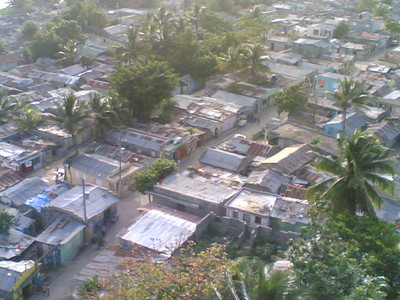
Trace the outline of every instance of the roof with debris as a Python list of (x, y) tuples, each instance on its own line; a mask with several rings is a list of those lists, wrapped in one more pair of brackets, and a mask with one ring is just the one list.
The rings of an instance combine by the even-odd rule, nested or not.
[(7, 232), (0, 233), (0, 259), (11, 259), (18, 256), (30, 246), (34, 242), (34, 238), (19, 231), (12, 228)]
[(290, 174), (312, 161), (315, 157), (315, 153), (312, 153), (312, 148), (307, 144), (302, 144), (298, 145), (295, 145), (285, 148), (273, 156), (261, 162), (262, 167), (270, 167), (286, 174)]
[(70, 218), (66, 217), (58, 217), (37, 237), (35, 239), (36, 241), (50, 245), (63, 245), (67, 243), (81, 231), (86, 227), (82, 224)]
[(226, 207), (264, 216), (269, 216), (277, 199), (278, 199), (279, 195), (258, 191), (247, 189), (242, 189), (235, 197), (226, 204)]
[(385, 121), (385, 122), (378, 123), (370, 125), (365, 131), (366, 133), (374, 135), (385, 145), (392, 141), (400, 136), (400, 128), (394, 124), (395, 123), (389, 121)]

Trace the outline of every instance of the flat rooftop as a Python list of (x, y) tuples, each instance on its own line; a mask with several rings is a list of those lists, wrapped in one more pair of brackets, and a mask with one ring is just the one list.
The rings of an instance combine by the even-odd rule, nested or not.
[(226, 206), (230, 208), (237, 209), (243, 211), (249, 212), (255, 214), (266, 216), (269, 216), (274, 207), (275, 203), (279, 196), (280, 195), (267, 193), (246, 189), (244, 189), (238, 193), (238, 195), (228, 202)]

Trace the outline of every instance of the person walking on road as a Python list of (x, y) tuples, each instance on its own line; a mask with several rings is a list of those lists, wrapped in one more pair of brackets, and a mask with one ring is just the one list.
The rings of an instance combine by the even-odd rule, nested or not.
[(49, 297), (50, 295), (50, 287), (48, 283), (46, 285), (46, 297)]

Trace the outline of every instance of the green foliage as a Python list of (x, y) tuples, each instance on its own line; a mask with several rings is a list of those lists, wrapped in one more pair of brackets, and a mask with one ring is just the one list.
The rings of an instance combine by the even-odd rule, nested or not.
[(0, 211), (0, 233), (8, 232), (8, 231), (13, 223), (13, 216), (6, 211), (2, 209)]
[(62, 20), (62, 21), (58, 23), (53, 27), (52, 26), (52, 31), (58, 36), (62, 39), (63, 44), (74, 41), (79, 42), (83, 42), (85, 41), (85, 37), (83, 33), (82, 34), (82, 29), (78, 22), (74, 20), (68, 21), (70, 20)]
[(24, 13), (29, 12), (33, 10), (33, 5), (32, 0), (10, 0), (8, 1), (10, 8), (11, 8), (13, 13)]
[(231, 73), (236, 83), (237, 79), (237, 74), (236, 72), (243, 67), (243, 63), (244, 61), (243, 56), (242, 49), (238, 47), (234, 48), (235, 47), (230, 47), (227, 51), (220, 54), (218, 58), (219, 62), (219, 66), (222, 71), (229, 72)]
[(0, 40), (0, 53), (3, 52), (4, 52), (5, 48), (5, 46), (4, 41)]
[(369, 11), (372, 12), (373, 8), (377, 6), (378, 2), (377, 0), (360, 0), (357, 5), (356, 7), (356, 11), (359, 12)]
[(344, 80), (339, 82), (339, 88), (334, 92), (330, 94), (330, 95), (336, 103), (336, 105), (340, 107), (342, 111), (342, 133), (346, 135), (346, 125), (347, 113), (348, 109), (352, 106), (364, 104), (369, 101), (368, 97), (361, 95), (364, 89), (363, 84), (355, 81), (353, 78), (347, 79), (346, 77)]
[(226, 89), (226, 91), (232, 93), (241, 95), (240, 94), (242, 93), (242, 89), (239, 84), (235, 83), (233, 83), (229, 85)]
[(96, 58), (92, 55), (94, 54), (88, 53), (84, 53), (80, 58), (80, 62), (82, 66), (88, 69), (96, 60)]
[(268, 60), (265, 55), (265, 48), (260, 44), (254, 44), (246, 47), (241, 51), (243, 51), (244, 65), (250, 69), (251, 77), (254, 80), (260, 78), (265, 72), (269, 72), (270, 70), (267, 64)]
[(350, 28), (348, 23), (344, 21), (342, 21), (336, 26), (335, 31), (335, 38), (336, 38), (340, 39), (348, 33), (350, 32)]
[(387, 17), (387, 16), (390, 12), (390, 6), (386, 4), (382, 3), (378, 3), (372, 10), (373, 14), (378, 17)]
[(305, 87), (301, 86), (291, 86), (275, 94), (274, 100), (276, 105), (278, 106), (278, 113), (286, 112), (290, 115), (296, 112), (301, 111), (305, 109), (307, 105), (307, 100)]
[[(306, 240), (301, 239), (292, 245), (290, 253), (290, 259), (293, 264), (293, 268), (299, 285), (307, 290), (312, 299), (342, 299), (351, 295), (360, 289), (365, 290), (369, 282), (378, 282), (380, 289), (371, 291), (375, 295), (379, 294), (380, 298), (369, 298), (372, 299), (384, 299), (385, 294), (384, 289), (386, 281), (382, 278), (369, 276), (357, 260), (352, 255), (353, 252), (357, 251), (355, 247), (349, 243), (347, 243), (333, 231), (326, 232), (324, 228), (316, 235), (308, 236)], [(371, 294), (366, 296), (371, 297)]]
[(332, 213), (339, 214), (345, 213), (356, 217), (357, 212), (361, 212), (371, 217), (376, 218), (374, 207), (380, 207), (383, 201), (382, 197), (378, 191), (383, 192), (393, 193), (394, 187), (394, 183), (386, 176), (392, 176), (396, 173), (393, 160), (387, 157), (387, 150), (377, 139), (358, 130), (356, 130), (350, 137), (339, 139), (339, 155), (337, 159), (329, 157), (321, 157), (317, 163), (317, 168), (321, 171), (330, 173), (333, 177), (326, 180), (313, 187), (308, 198), (312, 200), (322, 199), (331, 201)]
[(176, 300), (197, 299), (201, 299), (208, 300), (215, 299), (215, 289), (219, 288), (220, 284), (223, 280), (229, 266), (227, 262), (225, 251), (225, 245), (214, 244), (209, 248), (199, 253), (194, 252), (190, 243), (188, 247), (181, 249), (179, 254), (174, 256), (170, 259), (170, 263), (152, 263), (150, 257), (142, 261), (128, 261), (123, 269), (130, 272), (122, 271), (117, 274), (113, 275), (105, 282), (104, 287), (108, 292), (112, 299), (172, 299)]
[(178, 77), (169, 66), (168, 63), (159, 61), (152, 59), (147, 59), (130, 66), (117, 68), (112, 77), (112, 79), (115, 89), (120, 96), (126, 99), (133, 115), (140, 121), (148, 121), (150, 118), (151, 112), (164, 100), (172, 97), (172, 92), (178, 84)]
[(39, 112), (28, 104), (25, 105), (18, 109), (18, 114), (14, 114), (13, 120), (18, 126), (19, 130), (23, 131), (27, 131), (35, 129), (37, 129), (38, 125), (42, 120), (42, 118)]
[(173, 118), (173, 114), (177, 104), (174, 100), (170, 99), (165, 99), (167, 100), (164, 100), (161, 106), (162, 106), (162, 112), (158, 118), (158, 122), (162, 123), (163, 124), (167, 124), (171, 122)]
[(37, 33), (34, 39), (30, 48), (31, 55), (33, 60), (35, 60), (40, 57), (56, 58), (59, 51), (62, 43), (62, 39), (53, 31), (47, 32), (49, 31), (42, 31)]
[(88, 104), (89, 117), (93, 124), (92, 125), (94, 129), (95, 133), (95, 137), (96, 141), (103, 141), (108, 131), (117, 125), (122, 123), (117, 112), (113, 110), (112, 103), (112, 99), (109, 97), (104, 97), (99, 94), (94, 94), (96, 95), (91, 96), (90, 100)]
[(32, 40), (39, 29), (39, 24), (36, 22), (31, 20), (27, 20), (23, 25), (21, 31), (23, 39)]
[(1, 124), (10, 118), (12, 112), (13, 113), (15, 111), (16, 107), (16, 102), (11, 100), (12, 99), (5, 97), (1, 92), (0, 95), (0, 124)]
[(247, 39), (252, 40), (259, 40), (262, 34), (268, 31), (269, 27), (268, 25), (264, 23), (264, 18), (262, 14), (258, 13), (258, 9), (253, 11), (255, 12), (244, 15), (238, 19), (238, 25), (240, 29), (247, 38)]
[(165, 58), (176, 71), (181, 75), (191, 74), (195, 78), (201, 81), (217, 73), (217, 61), (214, 55), (210, 54), (201, 44), (194, 39), (191, 33), (188, 32), (181, 35), (175, 42), (175, 51)]
[(83, 297), (88, 298), (90, 298), (96, 295), (96, 293), (100, 290), (101, 286), (101, 285), (99, 281), (98, 275), (95, 275), (87, 279), (81, 284), (78, 287), (78, 294)]
[(232, 24), (228, 21), (225, 20), (212, 11), (208, 11), (202, 15), (199, 20), (202, 28), (207, 31), (211, 33), (221, 33), (226, 32), (232, 30)]
[(395, 226), (382, 221), (374, 220), (366, 216), (362, 217), (338, 217), (332, 218), (328, 213), (321, 225), (316, 219), (301, 236), (302, 238), (291, 246), (290, 257), (294, 264), (294, 269), (299, 283), (312, 291), (317, 298), (326, 297), (330, 299), (386, 299), (396, 299), (400, 294), (399, 286), (400, 280), (400, 275), (397, 271), (400, 266), (400, 251), (398, 247), (400, 240), (400, 236), (395, 233)]
[(148, 169), (143, 170), (135, 174), (133, 178), (134, 180), (134, 188), (141, 193), (145, 195), (145, 192), (153, 189), (153, 186), (170, 174), (177, 170), (178, 167), (176, 162), (172, 160), (166, 159), (159, 159), (151, 164)]
[(385, 22), (385, 29), (389, 31), (392, 35), (398, 35), (400, 32), (400, 23), (398, 21), (389, 19), (386, 19)]
[(107, 17), (94, 2), (88, 1), (77, 1), (61, 16), (66, 20), (73, 20), (77, 21), (82, 28), (93, 27), (99, 29), (106, 27), (108, 22), (108, 18)]
[(84, 129), (84, 125), (83, 123), (89, 116), (87, 113), (87, 108), (85, 104), (77, 99), (73, 93), (64, 96), (63, 103), (57, 103), (57, 108), (55, 114), (47, 114), (47, 119), (51, 122), (57, 124), (61, 128), (66, 129), (71, 136), (76, 153), (78, 155), (78, 150), (76, 138)]
[(78, 51), (77, 47), (77, 43), (72, 41), (68, 41), (66, 45), (61, 46), (61, 49), (58, 53), (58, 55), (61, 59), (63, 66), (68, 66), (74, 64), (77, 58), (77, 51)]

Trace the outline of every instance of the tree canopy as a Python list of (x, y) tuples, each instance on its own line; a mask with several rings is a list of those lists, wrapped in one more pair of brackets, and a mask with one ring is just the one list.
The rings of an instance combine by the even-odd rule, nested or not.
[(6, 211), (2, 209), (0, 209), (0, 233), (8, 232), (8, 231), (13, 223), (13, 216), (11, 215)]
[(143, 194), (147, 191), (152, 190), (155, 184), (156, 184), (170, 174), (177, 170), (177, 164), (175, 161), (167, 159), (159, 159), (151, 164), (148, 168), (137, 173), (133, 176), (134, 182), (134, 188)]
[(304, 110), (307, 104), (306, 90), (304, 86), (292, 86), (276, 93), (274, 97), (274, 101), (278, 108), (278, 113), (286, 112), (290, 115), (296, 112)]
[(112, 79), (115, 89), (119, 95), (128, 101), (128, 105), (131, 111), (132, 115), (141, 121), (148, 121), (153, 110), (164, 100), (172, 97), (172, 93), (178, 83), (178, 77), (170, 67), (168, 63), (152, 59), (144, 59), (134, 65), (118, 67), (112, 77)]
[(331, 201), (332, 209), (337, 214), (343, 213), (355, 216), (360, 212), (372, 217), (376, 218), (374, 207), (380, 208), (383, 202), (381, 194), (383, 192), (393, 193), (394, 189), (394, 182), (387, 176), (394, 176), (396, 172), (393, 160), (387, 156), (387, 151), (377, 139), (371, 136), (366, 134), (360, 130), (356, 130), (353, 134), (348, 137), (339, 139), (339, 147), (340, 153), (337, 159), (329, 157), (321, 157), (317, 164), (318, 170), (330, 173), (332, 177), (311, 188), (310, 200), (319, 198)]

